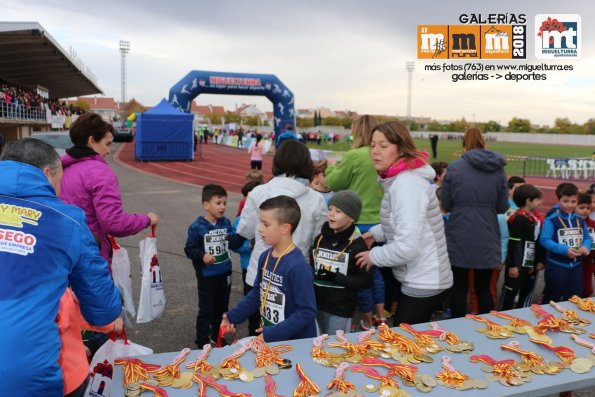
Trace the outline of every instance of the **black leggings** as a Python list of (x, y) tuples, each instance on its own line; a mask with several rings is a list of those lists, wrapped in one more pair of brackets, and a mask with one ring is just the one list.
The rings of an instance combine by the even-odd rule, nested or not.
[(251, 169), (261, 170), (262, 168), (262, 161), (255, 160), (251, 160)]
[(397, 326), (402, 323), (412, 324), (410, 325), (428, 322), (431, 320), (432, 313), (439, 307), (444, 294), (444, 293), (428, 297), (413, 297), (400, 293), (398, 299), (398, 303), (393, 326)]
[[(464, 317), (467, 313), (468, 306), (467, 302), (469, 286), (469, 269), (465, 268), (452, 267), (454, 282), (452, 289), (452, 318)], [(492, 295), (490, 289), (491, 278), (493, 273), (493, 269), (473, 269), (474, 273), (474, 285), (478, 303), (478, 314), (485, 314), (494, 309), (494, 304)]]

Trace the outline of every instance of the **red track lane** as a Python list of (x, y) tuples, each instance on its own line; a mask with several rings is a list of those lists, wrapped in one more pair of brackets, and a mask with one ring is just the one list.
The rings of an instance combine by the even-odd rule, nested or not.
[[(226, 146), (213, 144), (202, 145), (202, 159), (188, 162), (174, 161), (144, 162), (136, 161), (134, 157), (134, 143), (124, 143), (115, 155), (115, 159), (120, 164), (144, 172), (180, 182), (201, 186), (211, 183), (221, 184), (226, 190), (241, 195), (241, 189), (245, 182), (245, 174), (250, 171), (250, 156), (246, 151)], [(271, 177), (272, 157), (267, 155), (263, 159), (263, 171), (264, 179), (267, 180)]]
[[(222, 145), (211, 144), (202, 145), (202, 159), (189, 162), (170, 161), (150, 162), (139, 162), (134, 160), (134, 143), (124, 143), (115, 155), (116, 161), (124, 166), (176, 181), (201, 186), (211, 183), (216, 183), (221, 185), (230, 192), (241, 194), (241, 188), (245, 182), (244, 176), (250, 169), (250, 158), (246, 151)], [(545, 178), (533, 178), (529, 177), (525, 180), (537, 187), (545, 194), (540, 210), (544, 213), (556, 203), (555, 187), (564, 180)], [(263, 170), (264, 180), (271, 178), (272, 156), (266, 155), (263, 160)], [(573, 182), (582, 190), (586, 189), (592, 182)]]

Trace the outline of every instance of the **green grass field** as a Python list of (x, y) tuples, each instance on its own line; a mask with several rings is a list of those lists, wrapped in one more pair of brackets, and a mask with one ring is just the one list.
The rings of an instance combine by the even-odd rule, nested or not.
[[(591, 157), (594, 150), (590, 147), (586, 146), (569, 146), (521, 143), (495, 142), (488, 142), (488, 149), (498, 152), (505, 156), (537, 156), (559, 158)], [(460, 157), (462, 153), (461, 140), (440, 140), (438, 143), (438, 160), (450, 162)], [(350, 149), (350, 145), (346, 143), (342, 142), (335, 144), (326, 144), (318, 145), (309, 143), (308, 147), (319, 149), (339, 151), (345, 151)], [(523, 160), (508, 160), (506, 171), (508, 175), (522, 175), (523, 171)], [(427, 151), (431, 154), (431, 147), (428, 139), (414, 139), (418, 148)]]

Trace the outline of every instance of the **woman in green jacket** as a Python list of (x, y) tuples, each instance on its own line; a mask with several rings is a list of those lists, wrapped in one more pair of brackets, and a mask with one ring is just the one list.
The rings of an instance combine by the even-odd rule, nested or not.
[(369, 228), (379, 223), (380, 204), (383, 196), (381, 185), (377, 181), (377, 173), (370, 155), (370, 145), (373, 129), (378, 123), (374, 117), (369, 115), (364, 115), (355, 120), (352, 125), (353, 148), (345, 153), (341, 161), (334, 166), (328, 167), (326, 171), (326, 184), (332, 191), (351, 190), (358, 194), (362, 201), (362, 212), (357, 225), (363, 235)]
[[(326, 185), (334, 192), (345, 190), (350, 190), (358, 194), (362, 201), (362, 210), (357, 225), (362, 234), (380, 222), (380, 206), (383, 196), (381, 185), (377, 181), (378, 175), (370, 154), (370, 144), (374, 128), (379, 124), (372, 115), (363, 115), (352, 123), (353, 148), (345, 153), (341, 161), (335, 165), (327, 168), (326, 173)], [(386, 321), (384, 312), (385, 296), (385, 289), (383, 277), (377, 267), (373, 268), (374, 281), (373, 288), (359, 291), (359, 309), (362, 313), (361, 329), (366, 330), (373, 326), (372, 310), (376, 307), (377, 323)], [(392, 281), (392, 274), (388, 273), (387, 277)]]

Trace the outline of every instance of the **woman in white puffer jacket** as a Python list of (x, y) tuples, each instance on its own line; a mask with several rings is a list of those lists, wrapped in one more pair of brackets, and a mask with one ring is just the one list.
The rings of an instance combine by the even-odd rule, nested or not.
[(388, 122), (375, 127), (371, 144), (371, 155), (379, 175), (379, 182), (384, 186), (384, 195), (380, 211), (381, 224), (374, 227), (361, 237), (369, 241), (385, 242), (386, 244), (358, 255), (358, 265), (365, 266), (391, 267), (394, 275), (401, 285), (395, 317), (395, 325), (402, 323), (414, 324), (430, 321), (432, 312), (440, 305), (443, 292), (452, 286), (453, 279), (447, 251), (443, 220), (435, 193), (430, 184), (436, 174), (427, 162), (427, 153), (418, 151), (406, 127), (398, 122)]

